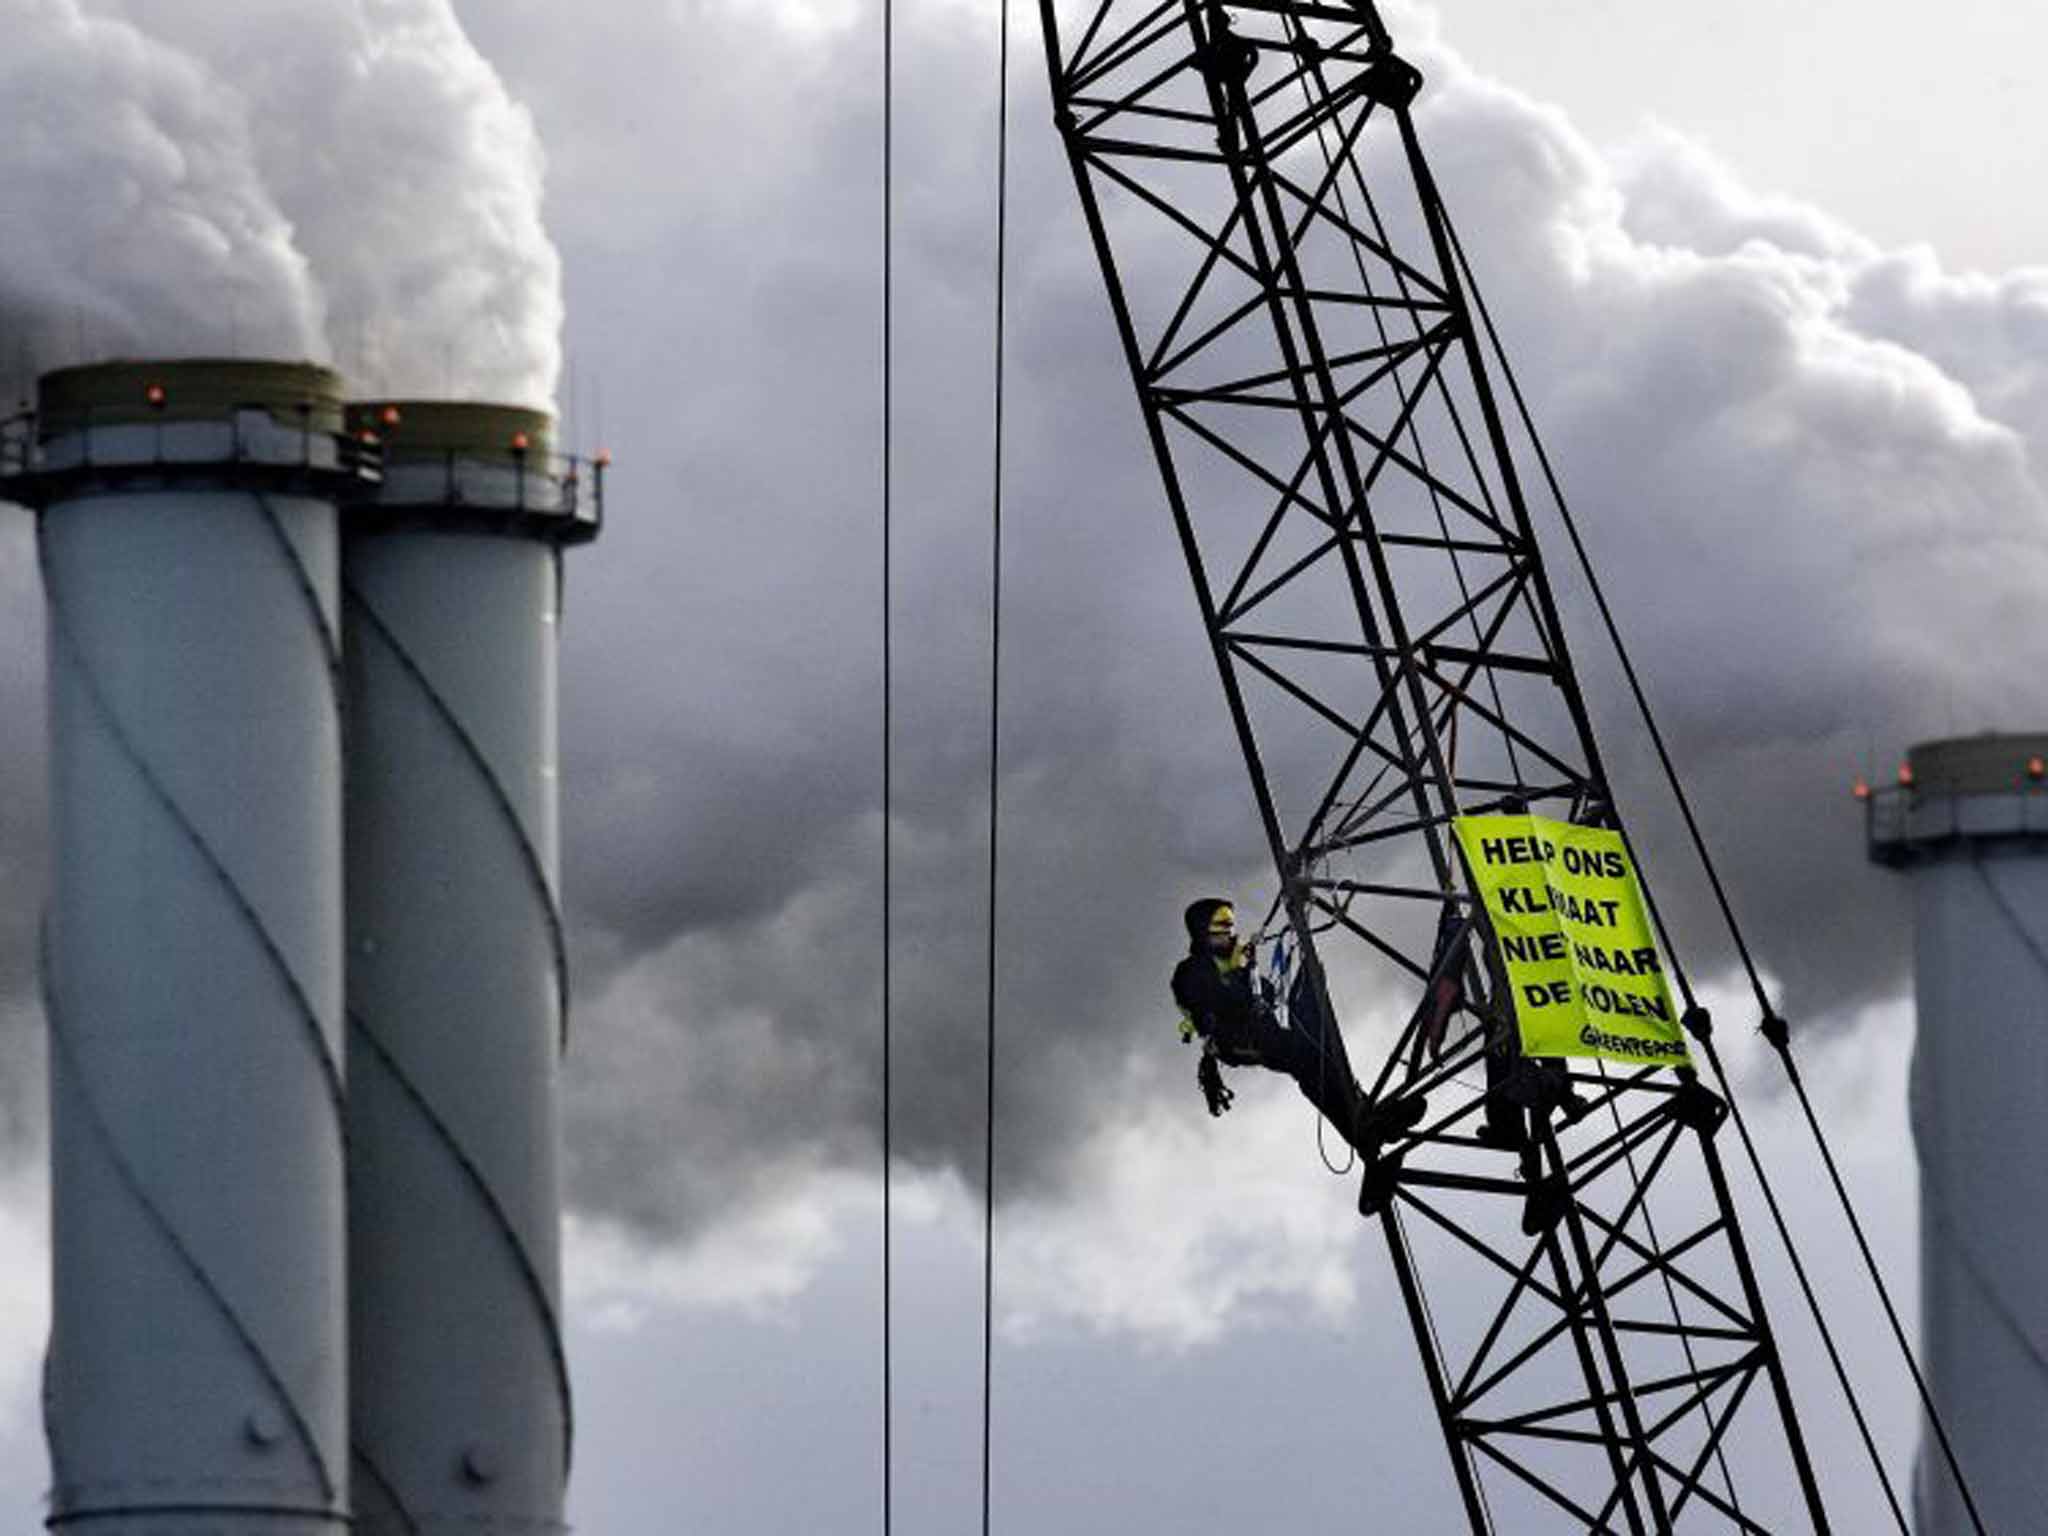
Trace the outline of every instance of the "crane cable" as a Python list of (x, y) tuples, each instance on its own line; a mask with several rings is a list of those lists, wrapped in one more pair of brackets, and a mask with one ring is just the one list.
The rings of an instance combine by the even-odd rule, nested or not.
[(893, 0), (882, 0), (882, 229), (881, 618), (882, 725), (881, 760), (881, 1050), (882, 1316), (882, 1525), (884, 1536), (893, 1532), (893, 1416), (892, 985), (891, 965), (893, 776), (892, 747), (893, 662), (892, 627), (893, 267), (894, 49)]
[[(1471, 606), (1470, 586), (1451, 536), (1442, 500), (1397, 367), (1392, 375), (1410, 443), (1422, 473), (1464, 605)], [(1446, 389), (1442, 399), (1489, 509), (1493, 500), (1454, 400)], [(1316, 122), (1315, 137), (1345, 225), (1354, 222), (1321, 121)], [(1380, 243), (1391, 250), (1387, 228), (1355, 157), (1348, 168)], [(1691, 1338), (1684, 1330), (1673, 1283), (1668, 1273), (1662, 1275), (1667, 1305), (1680, 1338), (1689, 1371), (1699, 1370)], [(1647, 1193), (1643, 1188), (1632, 1149), (1625, 1149), (1630, 1184), (1642, 1195), (1642, 1212), (1652, 1247), (1662, 1251)], [(1315, 109), (1307, 78), (1311, 72), (1326, 101), (1331, 93), (1320, 64), (1309, 54), (1301, 82), (1305, 108)], [(1739, 1521), (1743, 1514), (1723, 1447), (1716, 1441), (1714, 1449), (1723, 1487)], [(1458, 717), (1454, 706), (1449, 712), (1451, 779), (1445, 793), (1455, 794), (1456, 729)], [(1374, 290), (1355, 239), (1350, 244), (1358, 277), (1368, 297)], [(1388, 329), (1380, 310), (1374, 306), (1372, 314), (1382, 348), (1389, 344)], [(1489, 670), (1488, 679), (1497, 715), (1505, 718), (1506, 712), (1494, 674)], [(1408, 282), (1397, 266), (1393, 276), (1402, 301), (1413, 301)], [(1511, 772), (1519, 779), (1520, 771), (1512, 736), (1504, 740)], [(1298, 46), (1309, 37), (1298, 18), (1291, 18), (1291, 32)], [(1708, 1400), (1703, 1396), (1698, 1406), (1711, 1431), (1714, 1423)], [(1476, 613), (1470, 616), (1475, 643), (1483, 647)], [(1609, 1100), (1618, 1133), (1621, 1129), (1618, 1108)], [(1318, 1119), (1318, 1151), (1322, 1151)]]
[[(1859, 1398), (1743, 1113), (1709, 1031), (1697, 1035), (1729, 1106), (1744, 1152), (1795, 1278), (1900, 1536), (1910, 1536), (1908, 1524)], [(1442, 210), (1445, 228), (1458, 265), (1529, 436), (1547, 472), (1548, 459), (1461, 242), (1447, 209)], [(1554, 473), (1546, 474), (1551, 494), (1563, 512), (1578, 558), (1606, 617), (1608, 637), (1631, 680), (1635, 675), (1588, 555), (1572, 521)], [(1649, 879), (1638, 861), (1638, 870), (1652, 919), (1665, 938), (1666, 949), (1689, 1017), (1703, 1014), (1670, 926), (1665, 921)], [(1662, 739), (1639, 688), (1636, 695), (1653, 739), (1662, 751)]]
[[(1451, 536), (1439, 481), (1434, 471), (1397, 361), (1388, 373), (1402, 411), (1400, 415), (1445, 546), (1464, 609), (1473, 609), (1471, 589), (1460, 554)], [(1307, 47), (1314, 41), (1299, 16), (1286, 17), (1288, 33), (1305, 60), (1299, 78), (1305, 110), (1313, 114), (1316, 104), (1308, 82), (1312, 75), (1326, 105), (1334, 99), (1319, 56)], [(1493, 505), (1492, 490), (1481, 470), (1453, 396), (1446, 387), (1440, 395), (1479, 490), (1491, 512)], [(1321, 117), (1315, 122), (1315, 138), (1345, 227), (1354, 222)], [(1348, 168), (1382, 248), (1392, 251), (1392, 241), (1354, 153), (1347, 151)], [(1347, 240), (1363, 293), (1370, 299), (1376, 296), (1357, 238)], [(1375, 303), (1368, 308), (1382, 351), (1390, 349), (1391, 339), (1383, 310)], [(1409, 280), (1396, 263), (1391, 270), (1395, 288), (1404, 306), (1414, 304)], [(1507, 718), (1496, 673), (1487, 669), (1487, 682), (1497, 716)], [(1521, 774), (1513, 736), (1502, 736), (1511, 773), (1519, 781)], [(1456, 776), (1454, 766), (1443, 789), (1449, 808), (1455, 811)], [(1476, 648), (1484, 649), (1477, 611), (1467, 613)], [(1410, 314), (1419, 341), (1425, 334), (1411, 307)], [(1454, 708), (1448, 715), (1453, 731), (1458, 717)], [(1433, 718), (1422, 722), (1435, 731)], [(1431, 387), (1426, 376), (1419, 390)]]
[[(1918, 1359), (1905, 1330), (1791, 1052), (1788, 1025), (1772, 1005), (1678, 771), (1622, 639), (1611, 608), (1501, 342), (1489, 310), (1473, 281), (1470, 262), (1446, 213), (1445, 226), (1488, 337), (1563, 524), (1660, 765), (1763, 1016), (1760, 1028), (1777, 1052), (1822, 1160), (1933, 1432), (1978, 1536), (1986, 1536), (1986, 1529)], [(1702, 1042), (1735, 1116), (1761, 1184), (1765, 1177), (1711, 1038)], [(1779, 1217), (1780, 1232), (1791, 1254), (1790, 1236)], [(1875, 1460), (1875, 1449), (1866, 1430), (1864, 1438)]]
[(1002, 532), (1004, 459), (1008, 182), (1009, 163), (1008, 118), (1010, 23), (1008, 0), (995, 0), (1000, 13), (998, 59), (996, 238), (995, 260), (991, 520), (991, 559), (986, 976), (986, 1038), (985, 1091), (980, 1504), (982, 1536), (989, 1536), (991, 1517), (996, 1081), (1002, 578)]

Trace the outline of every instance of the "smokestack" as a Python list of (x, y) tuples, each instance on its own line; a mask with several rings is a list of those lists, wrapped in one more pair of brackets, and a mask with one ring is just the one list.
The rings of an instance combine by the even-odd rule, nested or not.
[(351, 406), (351, 430), (381, 437), (386, 470), (382, 485), (347, 513), (343, 567), (348, 716), (347, 775), (352, 1378), (358, 1532), (373, 1536), (441, 1529), (521, 1534), (560, 1529), (573, 1432), (560, 1320), (557, 1082), (567, 991), (558, 893), (556, 647), (563, 547), (596, 534), (600, 486), (550, 449), (551, 421), (539, 412), (493, 405), (401, 401)]
[(339, 379), (314, 365), (238, 361), (86, 366), (44, 376), (33, 432), (16, 432), (0, 491), (37, 508), (48, 613), (53, 871), (42, 966), (51, 1048), (54, 1316), (44, 1387), (52, 1474), (50, 1525), (169, 1535), (231, 1529), (257, 1536), (311, 1536), (348, 1526), (340, 777), (336, 493), (366, 475), (344, 433)]
[[(1986, 1526), (1993, 1531), (2034, 1529), (2048, 1505), (2048, 1460), (2037, 1453), (2041, 1429), (2048, 1424), (2048, 1239), (2038, 1225), (2048, 1214), (2048, 1061), (2041, 1039), (2048, 1002), (2048, 735), (1986, 735), (1913, 747), (1894, 787), (1866, 795), (1870, 858), (1911, 874), (1914, 894), (1917, 1028), (1911, 1080), (1911, 1114), (1921, 1173), (1923, 1351), (1935, 1402)], [(1960, 1536), (1975, 1529), (1935, 1440), (1923, 1430), (1915, 1493), (1918, 1536)]]

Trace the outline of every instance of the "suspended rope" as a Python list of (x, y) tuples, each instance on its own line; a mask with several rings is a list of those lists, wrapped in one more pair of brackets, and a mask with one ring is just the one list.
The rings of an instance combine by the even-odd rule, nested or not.
[[(1640, 716), (1752, 991), (1763, 1014), (1760, 1029), (1777, 1052), (1819, 1153), (1923, 1408), (1978, 1536), (1986, 1531), (1919, 1363), (1792, 1055), (1787, 1022), (1774, 1009), (1671, 754), (1653, 712), (1553, 466), (1454, 226), (1445, 214), (1445, 225), (1456, 259), (1555, 506)], [(1750, 1162), (1834, 1366), (1900, 1531), (1908, 1529), (1862, 1412), (1769, 1183), (1733, 1090), (1691, 989), (1677, 964), (1689, 1014), (1701, 1020), (1701, 1042), (1734, 1118)]]
[[(1440, 491), (1400, 368), (1396, 363), (1392, 378), (1406, 435), (1428, 493), (1464, 608), (1472, 608), (1470, 585), (1450, 531)], [(1325, 73), (1312, 48), (1310, 35), (1298, 16), (1284, 19), (1290, 39), (1308, 62), (1298, 79), (1305, 110), (1313, 115), (1317, 104), (1310, 77), (1326, 103), (1333, 97)], [(1313, 130), (1325, 170), (1325, 184), (1335, 197), (1343, 228), (1348, 231), (1356, 226), (1321, 117)], [(1457, 709), (1455, 697), (1447, 702), (1442, 724), (1432, 717), (1426, 722), (1440, 740), (1448, 735), (1448, 764), (1443, 792), (1449, 809), (1456, 810)], [(1442, 396), (1468, 463), (1490, 509), (1492, 497), (1453, 399), (1446, 393)], [(1355, 158), (1347, 166), (1382, 248), (1391, 248), (1387, 229)], [(1324, 1120), (1316, 1117), (1317, 1152), (1325, 1168), (1334, 1175), (1348, 1174), (1355, 1162), (1355, 1149), (1347, 1143), (1347, 1157), (1341, 1166), (1330, 1160), (1324, 1138)], [(1368, 300), (1377, 296), (1356, 236), (1348, 241), (1362, 293)], [(1381, 306), (1371, 303), (1368, 308), (1382, 351), (1390, 350), (1390, 335)], [(1486, 680), (1498, 718), (1507, 718), (1496, 676), (1489, 669)], [(1513, 737), (1503, 736), (1511, 772), (1518, 782), (1522, 776)], [(1402, 302), (1413, 299), (1407, 279), (1397, 266), (1392, 274)], [(1475, 647), (1485, 648), (1475, 612), (1469, 616)], [(1383, 766), (1362, 799), (1369, 800), (1390, 769)]]
[[(1900, 1536), (1910, 1536), (1909, 1527), (1858, 1396), (1732, 1086), (1712, 1039), (1708, 1013), (1699, 1003), (1670, 925), (1665, 919), (1642, 860), (1634, 860), (1653, 922), (1662, 935), (1685, 1008), (1685, 1022), (1702, 1048), (1728, 1106), (1747, 1160), (1845, 1401)], [(1534, 445), (1554, 502), (1559, 506), (1582, 570), (1592, 584), (1610, 642), (1621, 660), (1636, 701), (1668, 773), (1674, 772), (1609, 608), (1539, 436), (1453, 222), (1444, 209), (1444, 224), (1457, 266), (1518, 411), (1523, 428)]]
[(996, 0), (1000, 12), (998, 62), (996, 246), (995, 262), (991, 530), (990, 690), (988, 763), (988, 848), (984, 1190), (980, 1499), (982, 1536), (990, 1536), (991, 1517), (996, 1089), (997, 980), (1001, 686), (1002, 537), (1004, 455), (1008, 175), (1008, 94), (1010, 26), (1007, 0)]
[(893, 1420), (892, 975), (891, 971), (893, 780), (892, 741), (893, 706), (892, 597), (893, 300), (893, 0), (882, 0), (883, 143), (882, 148), (882, 270), (881, 659), (882, 681), (881, 1015), (882, 1349), (882, 1521), (884, 1536), (893, 1532)]

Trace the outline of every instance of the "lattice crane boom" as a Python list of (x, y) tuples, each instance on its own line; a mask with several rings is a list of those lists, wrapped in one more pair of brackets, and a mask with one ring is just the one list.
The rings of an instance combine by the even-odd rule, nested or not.
[[(1331, 1018), (1346, 1018), (1370, 1096), (1427, 1095), (1423, 1122), (1396, 1136), (1344, 1127), (1363, 1157), (1360, 1209), (1382, 1228), (1473, 1532), (1828, 1531), (1828, 1517), (1715, 1142), (1727, 1106), (1686, 1070), (1533, 1063), (1500, 1050), (1506, 1000), (1484, 944), (1445, 948), (1443, 913), (1484, 921), (1450, 836), (1456, 815), (1523, 809), (1620, 828), (1539, 545), (1462, 251), (1418, 140), (1412, 107), (1423, 82), (1369, 4), (1338, 0), (1040, 0), (1055, 111), (1275, 866), (1287, 918)], [(1434, 984), (1456, 966), (1473, 1007), (1448, 1034), (1385, 1000)]]

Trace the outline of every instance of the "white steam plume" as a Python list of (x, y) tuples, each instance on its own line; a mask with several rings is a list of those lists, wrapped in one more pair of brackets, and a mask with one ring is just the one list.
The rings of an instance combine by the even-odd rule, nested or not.
[(125, 0), (0, 0), (6, 36), (26, 42), (0, 64), (0, 79), (27, 131), (0, 155), (0, 316), (23, 335), (33, 366), (123, 352), (312, 356), (337, 362), (360, 392), (472, 396), (546, 406), (560, 368), (561, 263), (541, 221), (541, 152), (530, 118), (465, 36), (448, 0), (215, 0), (166, 11)]
[(247, 107), (194, 60), (121, 20), (87, 15), (74, 0), (0, 0), (0, 99), (8, 102), (9, 126), (0, 157), (0, 371), (12, 376), (83, 357), (145, 350), (168, 354), (239, 350), (298, 356), (322, 352), (323, 313), (317, 289), (287, 219), (257, 173)]

